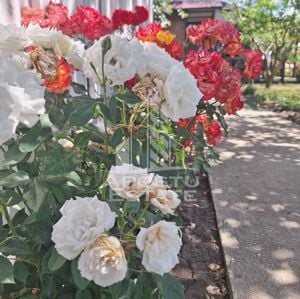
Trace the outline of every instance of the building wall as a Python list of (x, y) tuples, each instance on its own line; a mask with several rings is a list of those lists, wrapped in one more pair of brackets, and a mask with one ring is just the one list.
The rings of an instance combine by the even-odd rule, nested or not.
[[(150, 13), (150, 21), (152, 18), (152, 0), (63, 0), (59, 1), (52, 1), (55, 2), (60, 2), (67, 6), (71, 14), (76, 10), (76, 6), (81, 5), (85, 5), (90, 6), (98, 10), (100, 10), (103, 15), (110, 17), (112, 13), (115, 9), (120, 8), (129, 10), (133, 9), (135, 5), (140, 5), (144, 6), (148, 8)], [(0, 23), (5, 25), (10, 24), (15, 24), (20, 25), (20, 10), (22, 6), (29, 6), (36, 7), (45, 8), (49, 2), (49, 0), (0, 0)]]

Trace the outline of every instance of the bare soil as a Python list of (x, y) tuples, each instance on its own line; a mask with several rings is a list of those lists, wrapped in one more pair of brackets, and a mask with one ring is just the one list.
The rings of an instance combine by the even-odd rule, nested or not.
[(200, 182), (197, 192), (197, 200), (193, 201), (185, 201), (181, 206), (179, 213), (184, 220), (183, 241), (183, 246), (181, 251), (180, 262), (172, 273), (184, 284), (185, 290), (185, 299), (220, 298), (230, 299), (229, 290), (226, 280), (226, 272), (224, 268), (224, 258), (220, 242), (214, 207), (212, 200), (207, 173), (201, 173), (199, 178)]

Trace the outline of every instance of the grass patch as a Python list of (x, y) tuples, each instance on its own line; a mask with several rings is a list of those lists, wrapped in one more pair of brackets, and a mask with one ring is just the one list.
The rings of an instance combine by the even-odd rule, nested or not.
[(268, 89), (265, 88), (264, 84), (255, 84), (256, 92), (256, 94), (260, 96), (261, 97), (263, 101), (275, 101), (279, 102), (284, 110), (291, 111), (296, 111), (300, 112), (300, 84), (274, 84)]

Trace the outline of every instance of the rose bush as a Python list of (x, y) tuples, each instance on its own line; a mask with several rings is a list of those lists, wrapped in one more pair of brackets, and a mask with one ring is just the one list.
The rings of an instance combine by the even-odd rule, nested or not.
[[(214, 148), (222, 139), (222, 130), (227, 131), (224, 114), (235, 114), (244, 105), (240, 97), (240, 81), (243, 76), (249, 79), (259, 74), (261, 67), (260, 52), (242, 49), (238, 32), (233, 25), (220, 21), (209, 20), (187, 30), (187, 37), (200, 49), (190, 52), (181, 63), (183, 51), (175, 36), (157, 24), (142, 25), (148, 18), (147, 9), (137, 6), (133, 12), (121, 10), (114, 11), (112, 21), (91, 7), (79, 6), (71, 17), (64, 5), (50, 2), (46, 10), (25, 7), (21, 10), (23, 27), (0, 26), (0, 148), (3, 156), (0, 162), (0, 270), (0, 297), (7, 298), (153, 298), (177, 299), (184, 297), (182, 285), (169, 273), (179, 261), (182, 222), (176, 210), (184, 198), (182, 184), (171, 183), (168, 177), (188, 174), (190, 180), (194, 180), (200, 169), (209, 169), (210, 161), (219, 158)], [(231, 60), (239, 54), (245, 62), (243, 69), (237, 70)], [(75, 80), (74, 73), (80, 74), (81, 82)]]

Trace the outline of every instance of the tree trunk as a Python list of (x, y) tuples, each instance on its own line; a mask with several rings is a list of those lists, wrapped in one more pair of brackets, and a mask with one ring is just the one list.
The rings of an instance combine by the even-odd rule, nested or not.
[(281, 76), (280, 82), (284, 84), (285, 74), (285, 66), (287, 59), (286, 61), (285, 56), (283, 60), (282, 58), (280, 69), (280, 78)]
[(266, 88), (270, 88), (273, 82), (273, 81), (276, 71), (278, 60), (278, 55), (275, 55), (274, 57), (274, 61), (271, 61), (270, 65), (268, 69), (268, 71), (266, 75)]

